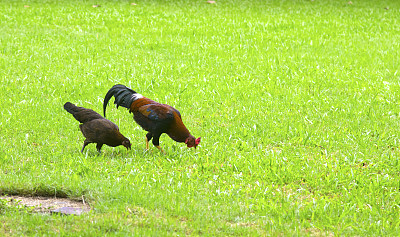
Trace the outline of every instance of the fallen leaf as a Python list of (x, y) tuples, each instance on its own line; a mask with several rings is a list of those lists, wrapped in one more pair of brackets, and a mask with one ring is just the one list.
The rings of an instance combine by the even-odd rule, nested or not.
[(350, 1), (346, 4), (352, 5), (353, 4), (352, 1)]
[(216, 3), (216, 1), (209, 0), (211, 1), (207, 1), (207, 3), (212, 4)]
[(131, 3), (131, 5), (138, 5), (135, 3)]
[(92, 5), (92, 7), (96, 8), (97, 7), (102, 7), (99, 5)]
[(27, 5), (24, 5), (25, 8), (29, 8), (31, 6)]
[(386, 7), (383, 9), (388, 10), (389, 10), (389, 7)]

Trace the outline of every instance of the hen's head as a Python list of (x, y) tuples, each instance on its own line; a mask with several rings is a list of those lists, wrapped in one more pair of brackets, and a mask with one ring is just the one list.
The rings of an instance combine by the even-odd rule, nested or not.
[(131, 144), (129, 140), (127, 139), (123, 141), (122, 144), (123, 146), (127, 148), (127, 150), (130, 150), (131, 148)]
[(200, 142), (201, 141), (201, 137), (197, 138), (197, 139), (191, 135), (186, 139), (185, 144), (186, 144), (188, 148), (193, 147), (196, 149), (196, 148)]

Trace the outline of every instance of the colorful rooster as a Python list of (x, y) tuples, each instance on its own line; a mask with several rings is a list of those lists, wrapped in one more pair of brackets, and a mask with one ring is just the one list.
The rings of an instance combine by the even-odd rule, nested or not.
[(159, 139), (161, 134), (165, 133), (176, 142), (184, 142), (187, 146), (196, 148), (200, 142), (201, 138), (196, 138), (192, 136), (184, 124), (183, 124), (180, 112), (171, 106), (165, 104), (161, 104), (145, 97), (129, 88), (123, 85), (118, 84), (113, 86), (106, 94), (103, 105), (104, 116), (106, 116), (106, 108), (111, 97), (114, 96), (117, 107), (121, 106), (129, 109), (129, 112), (133, 114), (134, 119), (142, 128), (148, 132), (146, 136), (146, 149), (149, 149), (149, 142), (153, 139), (152, 144), (164, 153), (163, 149), (159, 146)]

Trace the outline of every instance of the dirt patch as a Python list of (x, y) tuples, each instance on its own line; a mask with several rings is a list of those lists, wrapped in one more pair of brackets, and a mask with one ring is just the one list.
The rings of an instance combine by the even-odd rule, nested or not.
[[(1, 199), (5, 199), (10, 201), (10, 205), (22, 205), (28, 207), (32, 207), (34, 212), (42, 213), (47, 214), (54, 213), (69, 214), (75, 214), (79, 215), (81, 213), (90, 211), (90, 206), (86, 202), (82, 201), (77, 201), (66, 198), (43, 197), (41, 196), (30, 197), (22, 196), (0, 196)], [(67, 207), (70, 212), (66, 213), (62, 210), (66, 210)], [(71, 210), (76, 210), (74, 211), (71, 212)]]

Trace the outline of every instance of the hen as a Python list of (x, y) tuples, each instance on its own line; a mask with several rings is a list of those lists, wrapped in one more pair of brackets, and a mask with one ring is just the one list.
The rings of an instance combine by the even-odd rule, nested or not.
[(176, 142), (184, 142), (187, 146), (196, 148), (200, 142), (201, 138), (196, 138), (190, 134), (190, 133), (183, 123), (180, 112), (171, 106), (164, 104), (162, 104), (147, 98), (127, 87), (119, 84), (113, 86), (107, 93), (104, 100), (103, 107), (104, 116), (106, 117), (106, 108), (111, 97), (114, 96), (117, 107), (121, 106), (129, 109), (129, 112), (133, 114), (134, 119), (142, 128), (148, 132), (146, 136), (146, 149), (149, 149), (149, 142), (153, 139), (152, 144), (164, 153), (163, 149), (159, 146), (159, 139), (162, 134), (165, 133)]
[(81, 123), (79, 126), (82, 133), (86, 139), (84, 142), (81, 152), (83, 152), (86, 146), (91, 143), (96, 143), (97, 152), (101, 152), (101, 147), (105, 144), (109, 146), (114, 147), (122, 145), (128, 149), (131, 149), (131, 145), (129, 139), (125, 137), (120, 133), (117, 125), (110, 121), (104, 118), (99, 114), (93, 110), (75, 106), (74, 104), (68, 102), (63, 105), (65, 110), (73, 115), (75, 119)]

